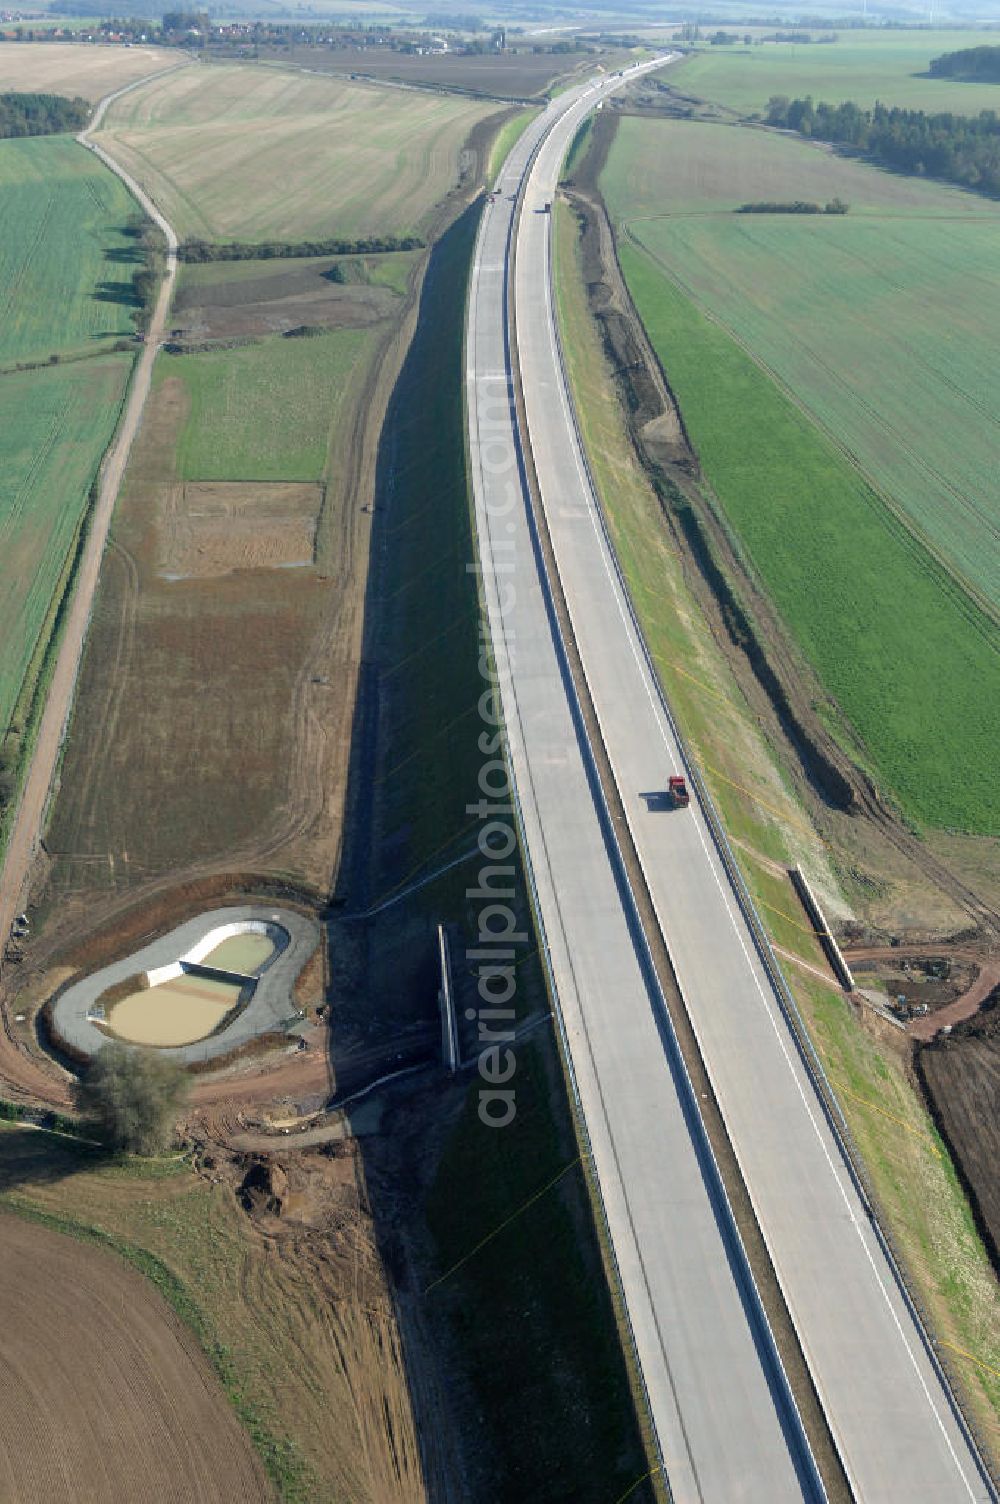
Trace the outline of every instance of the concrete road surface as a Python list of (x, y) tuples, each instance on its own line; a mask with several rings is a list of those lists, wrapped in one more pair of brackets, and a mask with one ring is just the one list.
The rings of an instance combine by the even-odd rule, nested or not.
[[(560, 165), (593, 96), (565, 108), (545, 139), (529, 177), (518, 234), (515, 291), (517, 342), (529, 437), (541, 498), (583, 668), (639, 858), (708, 1071), (784, 1295), (849, 1480), (864, 1504), (948, 1504), (994, 1497), (899, 1285), (819, 1100), (696, 797), (687, 811), (651, 810), (642, 795), (666, 787), (668, 774), (684, 771), (681, 755), (625, 598), (583, 459), (557, 345), (550, 272), (551, 215), (543, 210), (555, 193)], [(570, 914), (574, 896), (559, 888), (563, 912)], [(600, 1078), (609, 1105), (617, 1084)], [(635, 1026), (622, 1016), (622, 1031)]]
[(536, 555), (518, 457), (508, 363), (505, 292), (516, 195), (532, 149), (580, 93), (578, 89), (558, 101), (522, 138), (502, 170), (497, 195), (485, 208), (472, 274), (467, 343), (468, 417), (483, 597), (487, 604), (522, 816), (546, 950), (648, 1398), (675, 1500), (771, 1504), (820, 1496), (813, 1465), (736, 1236), (686, 1077), (632, 917), (631, 903), (606, 842), (597, 796), (589, 778)]

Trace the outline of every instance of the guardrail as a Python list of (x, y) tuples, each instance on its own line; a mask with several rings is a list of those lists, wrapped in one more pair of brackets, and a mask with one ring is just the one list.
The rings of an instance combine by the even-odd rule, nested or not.
[[(993, 1500), (1000, 1500), (994, 1475), (974, 1422), (966, 1415), (930, 1332), (919, 1293), (913, 1288), (891, 1233), (886, 1229), (877, 1194), (861, 1154), (781, 968), (725, 832), (724, 826), (699, 766), (679, 728), (657, 672), (612, 539), (600, 493), (593, 474), (571, 386), (557, 317), (554, 323), (559, 364), (568, 395), (570, 409), (597, 516), (617, 580), (650, 679), (673, 736), (711, 836), (799, 1054), (816, 1091), (822, 1109), (900, 1293), (912, 1317), (926, 1355), (940, 1381), (954, 1417), (967, 1442)], [(549, 226), (550, 257), (552, 230)]]
[[(626, 916), (675, 1066), (684, 1085), (685, 1113), (698, 1152), (714, 1187), (713, 1201), (721, 1215), (741, 1273), (741, 1283), (755, 1313), (759, 1331), (789, 1408), (790, 1419), (799, 1436), (801, 1456), (819, 1499), (827, 1496), (779, 1352), (777, 1343), (750, 1267), (749, 1260), (701, 1114), (697, 1098), (661, 988), (650, 946), (639, 915), (639, 906), (615, 829), (582, 705), (555, 612), (555, 595), (532, 508), (529, 504), (528, 521), (559, 663), (603, 834), (620, 886), (628, 896)], [(520, 392), (520, 373), (511, 332), (516, 323), (512, 293), (516, 254), (516, 233), (522, 211), (525, 188), (545, 136), (532, 149), (518, 188), (518, 199), (507, 238), (505, 292), (505, 351), (508, 371), (517, 397)], [(593, 1165), (585, 1114), (573, 1066), (548, 944), (544, 939), (543, 955), (581, 1136)], [(648, 1412), (652, 1416), (603, 1197), (595, 1169), (593, 1176), (605, 1238)], [(544, 927), (514, 772), (508, 754), (508, 765), (519, 834), (534, 907), (542, 938)], [(530, 457), (530, 436), (516, 424), (514, 433), (523, 487), (532, 495), (525, 452)], [(662, 1476), (669, 1492), (668, 1475), (654, 1424), (652, 1429), (660, 1459)], [(578, 422), (575, 407), (571, 403), (574, 425)]]
[[(601, 1233), (601, 1243), (608, 1261), (610, 1278), (617, 1296), (616, 1305), (624, 1325), (632, 1367), (641, 1394), (646, 1421), (658, 1465), (659, 1478), (669, 1500), (673, 1498), (664, 1456), (653, 1415), (611, 1232), (607, 1209), (594, 1161), (593, 1150), (556, 981), (550, 942), (547, 933), (527, 837), (525, 820), (508, 738), (505, 736), (503, 749), (522, 861), (528, 886), (548, 993), (552, 1000), (562, 1061), (569, 1088), (575, 1128)], [(509, 306), (513, 267), (512, 247), (526, 183), (545, 136), (531, 150), (518, 185), (518, 201), (505, 244), (504, 322), (507, 370), (511, 380)], [(472, 506), (472, 526), (478, 553), (482, 556), (476, 508)], [(484, 618), (489, 624), (489, 613), (480, 575), (478, 589)], [(523, 481), (523, 456), (518, 455)]]

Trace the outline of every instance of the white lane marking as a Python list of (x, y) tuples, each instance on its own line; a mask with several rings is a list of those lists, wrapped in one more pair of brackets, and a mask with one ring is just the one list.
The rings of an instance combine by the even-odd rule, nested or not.
[[(753, 963), (705, 838), (701, 817), (696, 824), (700, 842), (756, 987), (811, 1124), (912, 1366), (970, 1500), (976, 1498), (952, 1442), (891, 1299), (815, 1117), (789, 1053), (769, 1000)], [(638, 668), (662, 740), (670, 756), (673, 767), (677, 768), (676, 747), (651, 684), (645, 659), (636, 642), (634, 625), (622, 599), (622, 589), (608, 556), (607, 541), (598, 523), (595, 509), (598, 504), (582, 462), (577, 432), (568, 403), (568, 396), (562, 370), (556, 357), (554, 314), (551, 273), (551, 238), (547, 235), (544, 244), (544, 280), (551, 353), (560, 391), (560, 402), (570, 437), (576, 470), (585, 495), (591, 498), (588, 510), (605, 570), (625, 629), (631, 652)]]

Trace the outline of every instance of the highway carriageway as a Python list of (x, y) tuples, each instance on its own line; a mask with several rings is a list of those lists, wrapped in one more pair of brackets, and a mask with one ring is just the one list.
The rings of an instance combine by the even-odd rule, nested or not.
[(603, 804), (545, 583), (528, 497), (511, 381), (507, 292), (518, 195), (536, 147), (557, 120), (581, 116), (600, 96), (594, 85), (560, 96), (520, 139), (505, 164), (483, 216), (471, 276), (466, 359), (468, 427), (482, 595), (490, 625), (522, 832), (552, 990), (648, 1402), (672, 1496), (679, 1501), (772, 1504), (823, 1496), (813, 1462), (736, 1230), (649, 958)]
[[(739, 892), (724, 854), (724, 839), (708, 812), (682, 751), (624, 589), (585, 462), (558, 344), (551, 276), (552, 201), (566, 150), (598, 94), (591, 91), (566, 104), (543, 137), (526, 179), (516, 233), (514, 303), (517, 365), (524, 401), (523, 445), (531, 456), (541, 508), (583, 675), (645, 883), (724, 1122), (787, 1308), (853, 1494), (867, 1504), (946, 1504), (993, 1499), (995, 1493), (896, 1271), (806, 1055), (745, 893)], [(607, 1116), (671, 1153), (664, 1080), (641, 1087), (593, 1048), (594, 1087)], [(544, 921), (554, 904), (576, 983), (590, 964), (578, 938), (587, 929), (604, 953), (601, 916), (587, 914), (596, 851), (567, 879), (551, 870), (552, 894), (539, 896)], [(520, 762), (535, 779), (535, 823), (525, 820), (528, 849), (542, 888), (551, 827), (579, 812), (581, 789), (557, 777), (540, 786), (547, 753), (526, 738)], [(591, 1011), (581, 1003), (590, 1041), (606, 1029), (624, 1052), (645, 1029), (639, 997), (604, 977)], [(665, 787), (671, 773), (685, 773), (696, 785), (690, 808), (666, 814), (642, 795)], [(635, 1228), (639, 1256), (647, 1262), (684, 1256), (663, 1242), (683, 1243), (685, 1230)], [(654, 1194), (648, 1164), (619, 1162), (628, 1206)], [(514, 675), (516, 698), (536, 687), (538, 666), (519, 640)], [(753, 1496), (711, 1484), (698, 1463), (699, 1494), (675, 1485), (676, 1496), (725, 1500)], [(555, 717), (556, 685), (547, 682), (537, 717)], [(713, 1321), (732, 1320), (716, 1307), (698, 1324), (702, 1342)], [(718, 1445), (737, 1450), (745, 1439), (734, 1426)], [(703, 1352), (705, 1390), (712, 1392), (713, 1355)], [(667, 1362), (675, 1363), (682, 1339), (665, 1339)], [(559, 968), (553, 970), (567, 1012)]]

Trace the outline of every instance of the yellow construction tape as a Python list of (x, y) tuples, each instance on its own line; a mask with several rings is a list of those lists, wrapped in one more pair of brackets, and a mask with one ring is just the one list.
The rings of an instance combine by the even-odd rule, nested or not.
[(939, 1339), (940, 1345), (947, 1348), (971, 1362), (990, 1374), (1000, 1379), (1000, 1371), (955, 1344), (943, 1339)]
[(908, 1123), (903, 1119), (883, 1108), (869, 1099), (863, 1097), (836, 1083), (836, 1092), (880, 1114), (903, 1128), (912, 1135), (922, 1139), (928, 1144), (936, 1157), (943, 1158), (941, 1152), (930, 1135)]

